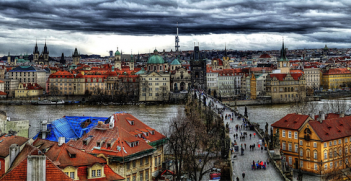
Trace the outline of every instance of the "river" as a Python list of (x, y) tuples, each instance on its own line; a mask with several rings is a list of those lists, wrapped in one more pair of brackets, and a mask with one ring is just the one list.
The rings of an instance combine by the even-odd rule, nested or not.
[(131, 113), (131, 114), (151, 127), (161, 132), (162, 132), (164, 127), (167, 127), (170, 119), (176, 115), (178, 109), (184, 109), (184, 105), (159, 105), (145, 106), (141, 107), (133, 105), (126, 105), (124, 106), (116, 105), (105, 106), (77, 105), (12, 105), (0, 105), (0, 110), (6, 111), (8, 117), (19, 119), (28, 120), (30, 124), (29, 133), (30, 138), (36, 135), (39, 130), (39, 125), (42, 120), (48, 120), (50, 122), (63, 117), (64, 116), (86, 116), (107, 117), (111, 116), (114, 112), (122, 112)]
[[(184, 105), (159, 105), (143, 106), (143, 107), (132, 105), (125, 105), (123, 106), (117, 105), (102, 106), (90, 105), (16, 105), (0, 105), (0, 110), (6, 111), (8, 116), (12, 118), (30, 120), (29, 137), (33, 137), (38, 131), (39, 123), (43, 120), (48, 120), (50, 122), (63, 117), (64, 116), (85, 116), (108, 117), (117, 112), (126, 112), (131, 114), (151, 127), (161, 132), (167, 127), (170, 119), (176, 115), (178, 109), (184, 109)], [(267, 105), (247, 106), (250, 121), (259, 123), (261, 128), (263, 129), (266, 122), (270, 125), (279, 120), (287, 114), (295, 112), (294, 111), (289, 104), (277, 104), (273, 105)], [(315, 102), (319, 108), (318, 110), (321, 110), (323, 105), (336, 100), (328, 100), (324, 99), (318, 102)], [(351, 98), (339, 99), (340, 101), (345, 103), (344, 106), (351, 108)], [(244, 114), (245, 107), (237, 107), (240, 113)], [(318, 114), (317, 110), (314, 114)], [(350, 114), (350, 111), (345, 113)]]

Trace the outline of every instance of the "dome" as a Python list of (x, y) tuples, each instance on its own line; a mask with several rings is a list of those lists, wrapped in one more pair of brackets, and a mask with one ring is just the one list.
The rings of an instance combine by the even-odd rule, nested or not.
[(115, 52), (115, 56), (120, 55), (121, 55), (119, 51), (118, 50)]
[(153, 55), (150, 57), (149, 58), (147, 62), (147, 64), (164, 64), (164, 62), (163, 58), (159, 55)]
[(171, 63), (171, 65), (181, 65), (181, 63), (177, 60), (179, 59), (174, 59)]

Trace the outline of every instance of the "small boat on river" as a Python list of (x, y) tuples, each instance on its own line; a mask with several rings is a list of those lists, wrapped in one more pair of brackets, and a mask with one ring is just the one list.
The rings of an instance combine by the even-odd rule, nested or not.
[(51, 100), (53, 101), (47, 100), (41, 100), (43, 101), (38, 101), (36, 102), (38, 106), (39, 105), (61, 105), (65, 103), (63, 100)]

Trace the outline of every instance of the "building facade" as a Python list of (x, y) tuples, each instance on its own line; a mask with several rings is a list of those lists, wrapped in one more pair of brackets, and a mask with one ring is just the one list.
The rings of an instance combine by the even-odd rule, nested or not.
[(351, 82), (351, 71), (346, 68), (329, 68), (323, 72), (322, 75), (322, 85), (321, 85), (325, 90), (332, 89), (330, 90), (340, 89), (343, 87), (349, 87), (349, 86)]
[(44, 90), (45, 92), (47, 78), (46, 77), (46, 71), (40, 69), (32, 66), (19, 66), (9, 71), (8, 75), (10, 80), (11, 79), (18, 80), (19, 83), (25, 83), (23, 84), (30, 83), (36, 83), (40, 85)]

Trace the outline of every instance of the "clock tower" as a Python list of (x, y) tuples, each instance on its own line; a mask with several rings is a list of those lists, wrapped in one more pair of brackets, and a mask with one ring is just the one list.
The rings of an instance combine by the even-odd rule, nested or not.
[(289, 73), (290, 71), (290, 63), (286, 56), (286, 52), (284, 44), (284, 40), (283, 38), (282, 47), (280, 51), (280, 58), (278, 60), (278, 67), (281, 71), (281, 73)]

